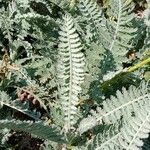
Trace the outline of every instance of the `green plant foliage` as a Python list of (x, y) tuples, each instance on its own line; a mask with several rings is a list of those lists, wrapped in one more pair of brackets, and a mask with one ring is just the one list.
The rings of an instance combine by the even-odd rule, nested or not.
[[(150, 72), (150, 0), (145, 1), (119, 0), (49, 0), (0, 0), (0, 104), (0, 149), (7, 149), (68, 150), (135, 150), (147, 150), (150, 146), (149, 140), (150, 136), (149, 123), (150, 92), (149, 88)], [(21, 139), (27, 139), (25, 144)]]
[(97, 42), (99, 41), (98, 38), (100, 38), (100, 28), (99, 24), (101, 23), (102, 17), (102, 11), (97, 7), (96, 3), (89, 0), (84, 1), (80, 0), (82, 1), (79, 1), (78, 7), (82, 14), (84, 20), (84, 18), (86, 18), (85, 21), (89, 24), (85, 24), (84, 27), (86, 30), (86, 38), (90, 40), (91, 41)]
[(77, 110), (76, 105), (78, 104), (79, 98), (78, 100), (78, 95), (81, 91), (81, 89), (80, 84), (83, 82), (84, 78), (84, 72), (83, 68), (85, 63), (84, 60), (84, 56), (81, 52), (82, 49), (80, 40), (77, 33), (75, 33), (75, 28), (72, 26), (74, 26), (73, 21), (70, 15), (66, 15), (64, 18), (64, 25), (59, 33), (60, 35), (60, 42), (59, 47), (58, 74), (58, 78), (60, 82), (59, 87), (60, 85), (60, 100), (62, 104), (62, 108), (64, 109), (65, 121), (65, 126), (66, 130), (70, 130), (72, 125), (75, 123), (74, 114), (75, 116)]
[(43, 139), (50, 139), (48, 140), (63, 142), (63, 139), (61, 139), (61, 135), (59, 135), (59, 131), (58, 131), (54, 128), (50, 128), (49, 126), (43, 125), (42, 126), (41, 122), (37, 122), (35, 123), (27, 121), (29, 122), (22, 121), (24, 122), (21, 121), (13, 120), (1, 120), (0, 124), (0, 128), (2, 129), (5, 128), (19, 130), (23, 131), (22, 130), (33, 134)]
[[(129, 150), (134, 149), (141, 149), (144, 143), (143, 144), (142, 139), (144, 139), (148, 137), (149, 129), (149, 108), (147, 107), (149, 102), (150, 101), (145, 101), (146, 104), (144, 108), (139, 109), (139, 112), (137, 113), (137, 117), (131, 118), (133, 117), (129, 117), (127, 122), (124, 123), (123, 127), (120, 132), (113, 129), (113, 133), (111, 133), (108, 129), (108, 133), (99, 136), (99, 135), (96, 136), (92, 145), (94, 147), (89, 147), (89, 149), (110, 149), (125, 149)], [(107, 139), (106, 141), (101, 144), (99, 142), (104, 141), (102, 140)], [(109, 136), (108, 140), (107, 137), (107, 136)]]
[[(108, 48), (113, 55), (114, 60), (118, 63), (124, 61), (124, 57), (128, 51), (129, 50), (133, 48), (131, 44), (132, 44), (132, 40), (136, 35), (136, 33), (137, 29), (132, 25), (133, 15), (131, 12), (132, 12), (132, 3), (129, 1), (125, 1), (119, 0), (116, 2), (112, 0), (111, 0), (109, 6), (110, 8), (108, 12), (108, 16), (110, 16), (110, 22), (108, 22), (108, 31), (112, 34), (110, 35), (111, 39), (110, 40), (111, 42), (108, 47)], [(118, 67), (117, 64), (116, 67)]]
[[(143, 101), (149, 101), (149, 91), (147, 91), (147, 86), (145, 85), (141, 85), (144, 86), (140, 88), (140, 90), (134, 87), (130, 87), (128, 91), (124, 88), (123, 87), (122, 92), (118, 91), (116, 93), (116, 97), (112, 96), (109, 100), (106, 100), (101, 104), (103, 109), (100, 108), (100, 106), (97, 110), (97, 112), (92, 112), (93, 116), (82, 120), (80, 124), (79, 129), (80, 133), (82, 133), (89, 129), (89, 126), (96, 125), (99, 123), (101, 124), (102, 122), (103, 121), (107, 123), (108, 124), (114, 123), (118, 120), (123, 116), (124, 117), (131, 115), (132, 113), (136, 113), (137, 112), (133, 110), (136, 109), (142, 105)], [(90, 123), (91, 117), (93, 121), (91, 122)], [(92, 124), (90, 125), (87, 124)]]

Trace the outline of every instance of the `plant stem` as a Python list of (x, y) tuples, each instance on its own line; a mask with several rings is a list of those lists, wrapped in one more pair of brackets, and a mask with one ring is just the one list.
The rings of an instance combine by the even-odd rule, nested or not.
[(129, 73), (134, 71), (138, 69), (139, 68), (140, 68), (148, 63), (150, 63), (150, 58), (148, 58), (142, 61), (127, 69), (127, 73), (128, 71)]

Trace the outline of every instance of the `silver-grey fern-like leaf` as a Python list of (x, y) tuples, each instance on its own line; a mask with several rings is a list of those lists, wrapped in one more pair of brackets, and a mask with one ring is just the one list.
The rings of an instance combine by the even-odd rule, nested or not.
[[(88, 38), (90, 42), (94, 42), (98, 43), (96, 42), (101, 43), (100, 39), (101, 41), (104, 37), (107, 41), (107, 38), (105, 38), (106, 37), (102, 35), (100, 30), (100, 26), (102, 19), (102, 10), (98, 7), (97, 3), (92, 1), (93, 0), (80, 0), (77, 6), (78, 6), (79, 9), (82, 15), (82, 19), (86, 21), (86, 24), (84, 24), (84, 28), (86, 29), (86, 41)], [(100, 37), (103, 36), (102, 38)]]
[(111, 126), (107, 129), (102, 132), (104, 133), (99, 133), (95, 136), (94, 137), (86, 146), (88, 150), (107, 150), (105, 149), (110, 150), (116, 150), (117, 147), (115, 142), (117, 141), (118, 137), (120, 137), (121, 134), (119, 126), (119, 122), (117, 125), (113, 125)]
[(106, 99), (102, 104), (103, 109), (99, 107), (97, 110), (97, 113), (96, 111), (92, 111), (92, 117), (95, 117), (95, 119), (91, 119), (94, 121), (92, 123), (90, 122), (91, 116), (82, 120), (79, 126), (79, 132), (82, 133), (92, 128), (92, 124), (94, 128), (94, 126), (102, 123), (102, 121), (109, 124), (117, 122), (122, 116), (125, 117), (129, 115), (130, 117), (134, 111), (134, 109), (136, 114), (136, 109), (138, 109), (144, 102), (145, 101), (149, 101), (150, 94), (147, 87), (147, 84), (143, 83), (142, 83), (139, 89), (133, 86), (131, 86), (128, 91), (124, 88), (123, 87), (122, 92), (118, 91), (117, 90), (116, 97), (112, 96), (110, 99)]
[(118, 0), (111, 0), (110, 3), (110, 11), (108, 11), (108, 16), (109, 14), (110, 18), (111, 19), (107, 20), (107, 29), (109, 33), (111, 38), (110, 43), (106, 48), (108, 48), (113, 55), (115, 62), (117, 62), (116, 66), (117, 68), (122, 65), (118, 64), (121, 63), (126, 60), (126, 58), (125, 56), (128, 51), (129, 50), (133, 48), (132, 43), (132, 39), (135, 37), (137, 29), (132, 25), (132, 21), (134, 17), (132, 13), (131, 13), (133, 8), (131, 2), (132, 1)]
[(64, 119), (65, 121), (65, 129), (66, 131), (70, 130), (72, 126), (75, 122), (75, 117), (77, 113), (77, 109), (76, 105), (77, 105), (79, 100), (78, 95), (81, 91), (81, 84), (84, 80), (84, 64), (85, 66), (84, 56), (82, 52), (81, 53), (82, 48), (80, 40), (78, 35), (74, 26), (74, 23), (72, 18), (71, 15), (67, 14), (63, 17), (63, 26), (61, 26), (61, 31), (59, 32), (60, 36), (59, 52), (58, 65), (58, 69), (59, 89), (59, 97), (61, 102), (65, 117)]
[(144, 46), (142, 50), (143, 51), (148, 50), (150, 46), (150, 1), (148, 0), (147, 0), (148, 6), (148, 7), (144, 12), (144, 20), (146, 27), (146, 37), (144, 41)]
[(118, 150), (122, 149), (123, 150), (141, 150), (144, 143), (143, 140), (144, 139), (148, 138), (150, 131), (150, 114), (149, 109), (150, 105), (150, 101), (146, 101), (142, 106), (139, 110), (138, 108), (136, 115), (134, 117), (132, 116), (128, 116), (128, 119), (124, 121), (124, 122), (119, 132), (119, 129), (115, 134), (115, 130), (113, 128), (112, 133), (109, 129), (105, 134), (99, 134), (95, 136), (88, 146), (88, 149), (91, 150), (95, 149), (96, 150)]
[(150, 131), (150, 113), (149, 109), (150, 105), (150, 99), (149, 101), (145, 101), (143, 105), (142, 105), (140, 109), (139, 108), (135, 116), (136, 117), (131, 117), (131, 116), (125, 121), (125, 125), (123, 127), (121, 131), (121, 135), (122, 135), (119, 140), (120, 140), (120, 144), (124, 149), (129, 150), (141, 150), (144, 143), (143, 140), (144, 139), (148, 138)]
[(88, 41), (102, 44), (105, 48), (105, 49), (109, 50), (113, 57), (115, 64), (116, 69), (121, 69), (122, 67), (122, 62), (126, 61), (127, 60), (126, 56), (127, 52), (133, 48), (132, 43), (133, 38), (137, 35), (136, 34), (137, 29), (132, 25), (132, 21), (134, 18), (133, 14), (131, 13), (133, 9), (131, 2), (132, 1), (118, 0), (110, 0), (107, 12), (106, 12), (108, 16), (104, 18), (104, 16), (101, 9), (97, 7), (99, 6), (91, 0), (82, 0), (80, 1), (79, 2), (78, 7), (82, 14), (83, 18), (88, 25), (83, 25), (85, 26), (86, 34), (86, 39), (91, 39)]
[(21, 113), (26, 115), (30, 117), (36, 121), (39, 121), (40, 113), (32, 111), (29, 110), (29, 104), (27, 103), (23, 103), (25, 104), (21, 103), (18, 99), (16, 100), (11, 100), (9, 96), (3, 91), (0, 91), (0, 105), (1, 107), (6, 106)]
[(61, 135), (60, 134), (60, 130), (59, 132), (56, 128), (48, 126), (49, 125), (45, 125), (41, 122), (37, 122), (25, 121), (21, 121), (13, 119), (11, 120), (0, 120), (0, 129), (8, 128), (9, 129), (17, 130), (27, 132), (39, 137), (39, 138), (43, 139), (52, 140), (50, 141), (64, 142), (63, 136)]

